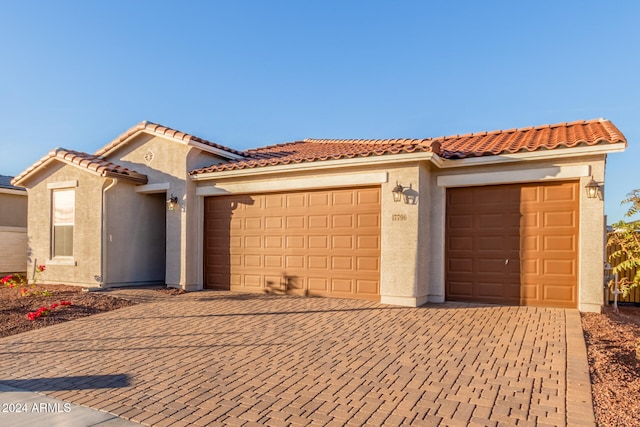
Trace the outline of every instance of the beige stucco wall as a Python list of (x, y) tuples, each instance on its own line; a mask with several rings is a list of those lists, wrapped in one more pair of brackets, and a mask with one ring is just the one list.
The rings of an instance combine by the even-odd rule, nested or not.
[[(376, 185), (381, 186), (381, 270), (380, 291), (382, 303), (415, 306), (426, 302), (428, 291), (428, 243), (429, 237), (428, 222), (421, 219), (421, 215), (429, 209), (429, 178), (428, 170), (424, 163), (411, 162), (402, 164), (370, 166), (356, 166), (339, 170), (330, 170), (300, 171), (270, 175), (227, 178), (198, 182), (199, 206), (200, 214), (198, 221), (202, 223), (204, 216), (203, 211), (203, 197), (214, 195), (262, 193), (273, 192)], [(404, 187), (407, 194), (416, 196), (416, 204), (398, 203), (393, 201), (392, 189), (396, 186), (396, 181)], [(198, 228), (197, 257), (198, 288), (202, 288), (202, 227)]]
[(124, 181), (120, 181), (106, 192), (106, 232), (104, 236), (106, 255), (103, 272), (102, 282), (105, 287), (148, 284), (164, 284), (166, 259), (165, 244), (165, 228), (166, 198), (164, 194), (140, 194), (135, 192), (135, 186)]
[[(604, 155), (561, 160), (536, 160), (488, 165), (473, 165), (461, 167), (440, 168), (428, 161), (310, 171), (297, 171), (258, 176), (226, 176), (198, 182), (198, 234), (202, 236), (203, 198), (212, 195), (255, 193), (374, 184), (380, 185), (382, 190), (381, 302), (415, 307), (426, 302), (444, 302), (445, 222), (445, 197), (447, 185), (438, 185), (438, 177), (463, 175), (469, 182), (464, 185), (476, 185), (555, 180), (580, 180), (582, 188), (592, 175), (601, 184), (604, 180)], [(579, 309), (583, 311), (599, 311), (602, 303), (602, 277), (604, 210), (603, 200), (589, 200), (581, 190), (579, 252)], [(391, 191), (397, 182), (416, 191), (418, 204), (394, 203)], [(196, 256), (198, 263), (196, 270), (198, 287), (202, 286), (202, 249)], [(496, 173), (495, 182), (484, 183), (480, 180)], [(202, 248), (201, 238), (196, 247)], [(381, 174), (386, 174), (384, 180), (380, 179)]]
[[(76, 167), (54, 162), (27, 183), (29, 216), (28, 225), (28, 250), (30, 254), (27, 267), (28, 280), (33, 280), (36, 265), (46, 265), (47, 269), (40, 277), (41, 282), (91, 286), (97, 286), (98, 282), (95, 278), (101, 275), (100, 254), (101, 230), (101, 198), (104, 179), (91, 174)], [(52, 189), (48, 188), (48, 184), (60, 184), (64, 183), (75, 190), (76, 196), (73, 253), (73, 259), (52, 259), (51, 240), (51, 217)]]
[[(496, 165), (474, 166), (443, 169), (432, 167), (433, 177), (431, 184), (431, 196), (430, 222), (431, 236), (430, 253), (442, 255), (432, 257), (430, 264), (429, 284), (430, 282), (429, 301), (440, 302), (444, 300), (444, 285), (445, 281), (444, 264), (445, 242), (445, 202), (446, 186), (438, 185), (438, 177), (458, 175), (478, 176), (477, 185), (483, 184), (481, 174), (494, 173), (499, 172), (503, 183), (520, 182), (537, 182), (529, 177), (536, 174), (530, 171), (541, 170), (547, 174), (537, 181), (579, 180), (581, 187), (579, 237), (578, 308), (582, 311), (600, 311), (603, 299), (603, 269), (604, 247), (603, 243), (604, 217), (604, 201), (588, 199), (583, 188), (590, 179), (590, 175), (602, 185), (604, 181), (605, 155), (598, 155), (562, 160), (539, 160), (516, 163), (507, 163)], [(496, 185), (502, 182), (491, 182)]]
[[(196, 250), (194, 240), (197, 240), (197, 226), (187, 224), (197, 224), (198, 214), (197, 209), (190, 209), (195, 202), (195, 183), (187, 179), (188, 171), (220, 162), (218, 157), (180, 142), (168, 140), (161, 137), (143, 133), (106, 157), (110, 161), (117, 163), (148, 176), (148, 185), (159, 184), (167, 184), (167, 189), (160, 191), (168, 197), (175, 195), (179, 201), (179, 206), (173, 211), (166, 211), (166, 244), (165, 281), (168, 286), (195, 289), (197, 271), (193, 254)], [(119, 263), (111, 263), (111, 276), (125, 278), (129, 267), (122, 263), (123, 271), (117, 271)], [(109, 220), (114, 228), (125, 229), (127, 224), (116, 225), (117, 221), (129, 221), (127, 216), (110, 215)], [(147, 153), (153, 153), (150, 161)]]

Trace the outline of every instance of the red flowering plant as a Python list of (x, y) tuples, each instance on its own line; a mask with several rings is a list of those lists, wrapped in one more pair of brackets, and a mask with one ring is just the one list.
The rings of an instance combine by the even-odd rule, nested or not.
[(34, 296), (52, 296), (51, 292), (46, 290), (38, 291), (33, 290), (39, 279), (41, 273), (46, 270), (46, 265), (36, 265), (33, 281), (29, 289), (25, 288), (21, 288), (21, 296), (25, 297)]
[(4, 277), (0, 279), (0, 283), (5, 286), (12, 288), (18, 285), (25, 283), (25, 280), (18, 274), (12, 274), (14, 275), (9, 275)]
[(60, 301), (60, 303), (54, 303), (49, 306), (43, 306), (39, 308), (35, 311), (27, 313), (26, 317), (28, 320), (33, 321), (41, 317), (49, 315), (52, 311), (58, 309), (59, 307), (70, 306), (72, 302), (68, 301)]
[(44, 265), (37, 265), (36, 269), (35, 270), (33, 281), (33, 284), (36, 284), (39, 278), (40, 274), (46, 270), (46, 266)]

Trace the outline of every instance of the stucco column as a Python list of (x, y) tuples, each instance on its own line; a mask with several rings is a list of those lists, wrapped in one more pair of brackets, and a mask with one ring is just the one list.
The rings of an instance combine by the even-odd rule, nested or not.
[[(426, 301), (426, 297), (418, 293), (418, 284), (420, 273), (418, 263), (420, 259), (419, 243), (420, 207), (421, 203), (428, 203), (426, 186), (423, 194), (420, 183), (420, 166), (415, 166), (389, 170), (389, 181), (383, 184), (381, 190), (381, 268), (380, 287), (381, 303), (409, 306), (418, 306)], [(394, 201), (392, 191), (397, 183), (404, 188), (403, 200), (399, 202)]]
[(604, 249), (603, 233), (605, 232), (604, 213), (604, 173), (605, 163), (604, 161), (591, 163), (591, 171), (593, 178), (600, 186), (599, 198), (589, 199), (584, 188), (591, 178), (587, 176), (580, 179), (580, 240), (579, 257), (580, 261), (579, 268), (579, 291), (578, 299), (580, 312), (600, 312), (603, 303), (604, 273), (603, 269)]

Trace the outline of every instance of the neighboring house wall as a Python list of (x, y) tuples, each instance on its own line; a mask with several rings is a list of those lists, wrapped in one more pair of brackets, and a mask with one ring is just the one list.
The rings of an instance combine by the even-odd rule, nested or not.
[(27, 268), (27, 196), (26, 192), (23, 194), (16, 194), (20, 190), (12, 190), (4, 191), (0, 187), (0, 243), (0, 274), (3, 278), (6, 275), (15, 273), (24, 274)]
[[(10, 194), (4, 193), (2, 188), (0, 188), (0, 226), (13, 227), (27, 227), (27, 193), (25, 192), (21, 195), (17, 194)], [(13, 193), (20, 192), (17, 190), (9, 190)]]
[[(29, 219), (28, 225), (29, 233), (29, 249), (31, 254), (28, 265), (28, 279), (32, 281), (35, 266), (43, 264), (48, 267), (41, 275), (40, 280), (44, 282), (65, 284), (98, 285), (101, 273), (101, 237), (102, 223), (101, 219), (102, 191), (106, 180), (75, 167), (58, 163), (52, 165), (28, 183)], [(51, 216), (52, 208), (52, 191), (57, 188), (66, 188), (75, 190), (75, 211), (72, 258), (52, 258)]]

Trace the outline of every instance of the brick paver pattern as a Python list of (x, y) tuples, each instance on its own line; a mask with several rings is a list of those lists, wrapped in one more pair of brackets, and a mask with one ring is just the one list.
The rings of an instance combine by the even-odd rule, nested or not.
[[(567, 425), (567, 344), (565, 318), (570, 310), (447, 303), (407, 308), (353, 300), (241, 294), (226, 292), (199, 292), (163, 299), (6, 338), (0, 340), (0, 383), (39, 392), (67, 401), (106, 411), (149, 426), (211, 425), (495, 425)], [(592, 424), (593, 413), (574, 414), (575, 424)], [(113, 383), (92, 384), (96, 377), (114, 379)], [(590, 399), (587, 383), (583, 399)]]

